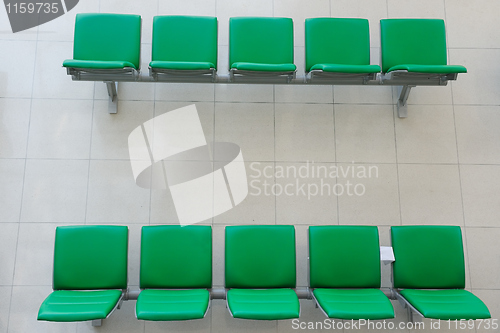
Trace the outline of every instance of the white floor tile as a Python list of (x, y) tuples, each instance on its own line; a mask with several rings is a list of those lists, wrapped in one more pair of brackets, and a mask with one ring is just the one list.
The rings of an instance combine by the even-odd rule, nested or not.
[(497, 144), (500, 139), (500, 133), (497, 129), (500, 124), (500, 108), (496, 106), (455, 106), (455, 115), (458, 149), (460, 163), (469, 164), (500, 164), (500, 146)]
[(245, 162), (249, 189), (247, 197), (242, 202), (232, 209), (215, 217), (212, 223), (222, 225), (259, 224), (276, 224), (276, 199), (273, 193), (273, 186), (275, 183), (273, 170), (274, 170), (273, 163), (265, 162)]
[(500, 193), (500, 166), (496, 165), (461, 165), (460, 170), (464, 208), (465, 220), (465, 225), (472, 227), (499, 227), (498, 220), (500, 202), (500, 198), (497, 193)]
[(82, 99), (92, 99), (94, 88), (94, 82), (82, 81), (78, 81), (72, 82), (71, 76), (67, 75), (67, 70), (61, 66), (64, 60), (73, 58), (73, 43), (69, 42), (51, 42), (39, 41), (36, 47), (36, 62), (33, 86), (33, 97), (38, 98)]
[(275, 104), (276, 161), (327, 162), (335, 162), (335, 147), (334, 124), (333, 106), (326, 104)]
[[(0, 223), (0, 252), (4, 254), (1, 258), (0, 262), (2, 269), (0, 272), (0, 286), (8, 286), (13, 284), (14, 271), (15, 259), (15, 254), (17, 249), (18, 233), (18, 224), (14, 223)], [(5, 290), (0, 289), (0, 293), (5, 292)], [(7, 303), (5, 297), (2, 303)], [(0, 332), (1, 330), (1, 323), (0, 325)], [(0, 304), (0, 308), (2, 307)]]
[(290, 224), (297, 225), (304, 224), (308, 225), (313, 224), (337, 224), (337, 197), (335, 193), (336, 178), (329, 177), (331, 168), (336, 166), (332, 163), (289, 163), (277, 162), (275, 167), (276, 183), (276, 224)]
[(249, 84), (219, 84), (215, 86), (215, 101), (218, 102), (274, 102), (274, 91), (272, 85), (256, 84), (253, 85)]
[(500, 235), (500, 228), (497, 227), (493, 228), (467, 228), (466, 233), (467, 237), (468, 255), (468, 263), (470, 267), (471, 281), (472, 288), (481, 289), (500, 289), (500, 282), (498, 278), (500, 271), (500, 263), (497, 259), (497, 252), (492, 250), (497, 246)]
[(0, 98), (0, 158), (24, 158), (26, 155), (27, 142), (30, 116), (31, 100), (29, 99), (20, 99)]
[(19, 286), (52, 286), (52, 280), (54, 253), (54, 244), (56, 227), (61, 224), (47, 223), (22, 223), (19, 228), (19, 233), (17, 243), (17, 251), (13, 284)]
[[(397, 173), (397, 166), (394, 164), (380, 164), (376, 165), (368, 164), (349, 164), (339, 163), (337, 165), (340, 175), (337, 181), (343, 191), (342, 195), (338, 195), (339, 213), (339, 224), (372, 225), (400, 225), (399, 197)], [(346, 176), (341, 173), (345, 172)]]
[(0, 72), (0, 97), (30, 98), (32, 94), (33, 82), (33, 76), (35, 65), (35, 57), (37, 53), (37, 43), (34, 41), (8, 41), (0, 40), (0, 49), (10, 51), (0, 53), (0, 64), (2, 64)]
[(458, 165), (422, 165), (400, 164), (398, 168), (399, 176), (402, 223), (404, 225), (419, 225), (423, 224), (438, 225), (463, 225), (463, 216), (458, 169)]
[(444, 1), (426, 0), (416, 2), (409, 0), (388, 0), (388, 18), (434, 18), (445, 19), (445, 10)]
[(63, 100), (41, 99), (33, 99), (32, 106), (27, 158), (54, 158), (77, 159), (88, 159), (90, 156), (90, 150), (92, 119), (93, 102), (90, 100)]
[(18, 159), (0, 159), (0, 222), (19, 222), (24, 178), (25, 160)]
[(455, 135), (455, 124), (453, 114), (453, 107), (444, 105), (442, 106), (434, 105), (424, 106), (408, 105), (408, 117), (403, 119), (399, 118), (395, 118), (396, 131), (397, 155), (399, 163), (457, 163), (457, 147)]
[(160, 0), (159, 3), (159, 8), (158, 15), (185, 15), (208, 16), (215, 16), (216, 0), (187, 0), (180, 2), (176, 2)]
[(497, 93), (500, 88), (500, 82), (496, 79), (500, 74), (500, 67), (490, 65), (500, 57), (500, 49), (449, 49), (449, 64), (456, 65), (462, 65), (466, 67), (468, 72), (465, 74), (459, 74), (457, 80), (452, 82), (453, 101), (455, 105), (463, 104), (484, 105), (500, 105), (500, 95)]
[(381, 163), (396, 163), (396, 158), (394, 131), (393, 105), (382, 106), (368, 105), (334, 105), (335, 115), (336, 157), (338, 162), (358, 162)]
[(272, 104), (252, 103), (216, 103), (215, 108), (215, 142), (231, 142), (240, 146), (245, 161), (274, 161), (274, 112)]
[(89, 161), (84, 160), (27, 160), (24, 185), (21, 218), (21, 222), (53, 222), (80, 223), (85, 221), (85, 206), (86, 204)]
[(87, 223), (136, 223), (143, 224), (149, 221), (150, 193), (149, 189), (143, 189), (136, 185), (132, 172), (131, 166), (129, 161), (111, 161), (95, 160), (90, 163), (88, 198), (86, 218)]
[(154, 113), (154, 103), (146, 101), (118, 101), (118, 111), (115, 115), (107, 113), (108, 101), (99, 101), (95, 100), (94, 106), (92, 134), (91, 155), (91, 159), (129, 159), (128, 141), (128, 137), (134, 129), (152, 118)]
[(496, 14), (500, 9), (500, 5), (497, 1), (479, 0), (472, 2), (465, 0), (445, 0), (448, 42), (448, 46), (452, 48), (497, 48), (500, 43), (500, 37), (492, 27), (499, 23)]

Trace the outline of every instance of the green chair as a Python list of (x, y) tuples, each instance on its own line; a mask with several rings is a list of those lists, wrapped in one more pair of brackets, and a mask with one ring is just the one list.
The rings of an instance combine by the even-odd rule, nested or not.
[(299, 318), (300, 306), (297, 294), (290, 288), (295, 288), (296, 280), (295, 229), (290, 225), (246, 225), (244, 226), (229, 226), (225, 228), (225, 287), (229, 289), (227, 293), (227, 307), (234, 318), (261, 320), (274, 320)]
[(269, 83), (285, 81), (290, 82), (295, 76), (296, 67), (294, 63), (293, 26), (292, 18), (259, 17), (231, 17), (229, 23), (229, 58), (230, 80), (233, 81), (240, 79), (249, 80), (255, 82)]
[(150, 75), (157, 81), (168, 81), (172, 82), (181, 81), (204, 81), (215, 82), (216, 78), (217, 60), (217, 17), (189, 16), (155, 16), (153, 22), (152, 59), (149, 65)]
[(310, 226), (309, 231), (309, 268), (310, 286), (313, 290), (313, 297), (327, 317), (348, 320), (368, 319), (374, 320), (394, 318), (394, 310), (390, 301), (380, 289), (381, 278), (379, 237), (377, 227), (373, 226)]
[(365, 84), (369, 81), (376, 79), (376, 76), (381, 70), (379, 65), (370, 65), (370, 48), (369, 25), (368, 20), (355, 18), (307, 18), (305, 22), (305, 35), (306, 81), (312, 83), (339, 84)]
[(456, 80), (459, 73), (466, 73), (467, 69), (461, 65), (447, 65), (447, 54), (445, 24), (442, 19), (382, 19), (380, 23), (381, 27), (381, 51), (382, 59), (383, 84), (400, 85), (400, 96), (398, 101), (399, 117), (406, 117), (406, 102), (411, 88), (420, 85), (447, 85), (449, 80)]
[(414, 313), (426, 318), (446, 320), (475, 319), (483, 319), (490, 318), (490, 314), (485, 304), (473, 294), (465, 290), (465, 268), (461, 229), (457, 226), (431, 226), (422, 225), (418, 226), (391, 226), (391, 235), (395, 258), (393, 265), (393, 281), (396, 294), (402, 303), (407, 306), (409, 318), (412, 321)]
[(141, 31), (141, 15), (120, 14), (88, 13), (76, 14), (74, 40), (73, 59), (68, 59), (63, 62), (63, 67), (67, 68), (67, 74), (72, 76), (72, 80), (91, 81), (102, 81), (106, 83), (108, 93), (112, 103), (108, 113), (117, 113), (117, 81), (133, 81), (139, 79), (140, 65)]
[(177, 321), (203, 318), (209, 309), (210, 295), (209, 290), (212, 284), (212, 230), (210, 226), (195, 226), (162, 225), (142, 227), (140, 277), (140, 286), (142, 290), (138, 297), (136, 305), (136, 317), (141, 320), (162, 321)]
[(56, 228), (54, 255), (53, 280), (53, 291), (44, 301), (39, 309), (38, 320), (60, 322), (93, 321), (94, 326), (100, 326), (102, 320), (108, 317), (121, 303), (123, 296), (123, 292), (127, 287), (127, 266), (128, 228), (124, 226), (66, 226)]

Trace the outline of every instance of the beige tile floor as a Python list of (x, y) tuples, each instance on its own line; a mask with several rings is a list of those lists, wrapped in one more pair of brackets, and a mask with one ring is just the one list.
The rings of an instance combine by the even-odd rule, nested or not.
[[(139, 238), (141, 225), (178, 222), (170, 195), (167, 191), (142, 189), (135, 185), (128, 159), (127, 138), (130, 131), (152, 117), (193, 103), (197, 105), (207, 141), (232, 141), (242, 148), (248, 173), (252, 175), (252, 163), (258, 162), (258, 168), (300, 167), (312, 161), (321, 166), (377, 166), (379, 178), (362, 180), (367, 189), (364, 196), (294, 196), (252, 195), (234, 209), (204, 222), (214, 226), (214, 285), (223, 287), (224, 243), (224, 226), (231, 224), (295, 224), (297, 229), (297, 283), (301, 288), (307, 285), (307, 224), (366, 224), (379, 226), (382, 245), (389, 245), (389, 225), (438, 224), (461, 225), (464, 233), (467, 286), (487, 303), (494, 318), (500, 319), (500, 72), (499, 0), (188, 0), (149, 0), (145, 1), (81, 0), (77, 7), (64, 16), (39, 27), (15, 34), (11, 34), (5, 10), (0, 11), (0, 333), (91, 332), (294, 332), (291, 321), (256, 322), (231, 319), (222, 300), (214, 301), (207, 317), (198, 321), (174, 323), (147, 323), (135, 320), (133, 300), (128, 302), (97, 330), (88, 323), (53, 324), (35, 321), (38, 307), (51, 290), (54, 229), (57, 225), (80, 224), (124, 224), (130, 227), (129, 285), (136, 289), (139, 282)], [(362, 17), (370, 20), (372, 63), (379, 63), (380, 43), (379, 19), (407, 16), (446, 19), (449, 63), (465, 65), (470, 71), (446, 87), (418, 87), (412, 90), (409, 100), (409, 118), (400, 120), (395, 114), (396, 90), (390, 87), (243, 85), (119, 83), (119, 114), (108, 115), (106, 88), (101, 82), (72, 82), (61, 66), (63, 60), (72, 56), (73, 23), (76, 12), (97, 12), (140, 13), (143, 17), (142, 69), (146, 69), (151, 53), (151, 17), (160, 14), (216, 15), (219, 20), (219, 73), (227, 73), (228, 49), (228, 17), (244, 15), (292, 17), (295, 21), (295, 60), (300, 72), (304, 67), (303, 20), (308, 17)], [(324, 316), (308, 300), (301, 300), (303, 321), (320, 321)], [(253, 178), (277, 186), (286, 185), (290, 178), (260, 176)], [(394, 301), (397, 317), (394, 322), (405, 321), (405, 311)], [(349, 176), (328, 180), (333, 184), (344, 185), (353, 178)], [(390, 286), (388, 270), (384, 268), (382, 286)], [(319, 179), (304, 179), (308, 185)]]

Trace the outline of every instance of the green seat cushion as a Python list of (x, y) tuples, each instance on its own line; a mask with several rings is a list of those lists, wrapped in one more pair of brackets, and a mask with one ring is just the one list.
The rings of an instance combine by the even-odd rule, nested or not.
[(381, 35), (382, 71), (386, 73), (395, 66), (402, 65), (447, 65), (447, 54), (445, 24), (442, 19), (383, 19), (380, 21), (381, 29)]
[(118, 14), (92, 13), (80, 13), (76, 15), (75, 25), (74, 40), (73, 60), (94, 61), (114, 61), (131, 63), (133, 68), (140, 69), (141, 25), (141, 19), (140, 15)]
[(291, 225), (242, 225), (238, 226), (226, 226), (225, 231), (225, 288), (253, 288), (257, 289), (274, 288), (295, 288), (296, 282), (295, 228)]
[[(309, 18), (305, 20), (305, 42), (306, 72), (309, 72), (313, 66), (320, 64), (354, 65), (365, 66), (370, 64), (370, 48), (369, 25), (368, 20), (356, 18)], [(358, 72), (349, 72), (352, 73), (360, 73)]]
[[(186, 63), (195, 63), (191, 66), (199, 66), (202, 64), (211, 64), (211, 68), (216, 68), (217, 64), (217, 17), (193, 16), (155, 16), (153, 20), (152, 61), (156, 63), (158, 61)], [(180, 63), (178, 68), (171, 68), (167, 67), (167, 69), (199, 69), (189, 67), (185, 68)]]
[(463, 289), (465, 285), (465, 271), (464, 256), (461, 230), (459, 226), (419, 225), (415, 226), (395, 226), (391, 227), (392, 246), (394, 251), (395, 259), (393, 267), (394, 288), (422, 289)]
[(180, 290), (162, 290), (148, 289), (142, 291), (137, 299), (136, 308), (136, 312), (137, 318), (141, 320), (164, 321), (186, 320), (203, 318), (209, 306), (209, 291), (204, 289)]
[(287, 64), (289, 69), (294, 61), (293, 34), (293, 22), (291, 18), (259, 17), (231, 17), (229, 24), (229, 68), (235, 68), (234, 63), (274, 64)]
[(242, 62), (232, 63), (232, 69), (252, 71), (278, 72), (291, 72), (296, 70), (296, 66), (293, 64), (272, 64), (252, 63)]
[(376, 65), (355, 65), (333, 64), (316, 64), (309, 69), (312, 70), (323, 70), (324, 72), (345, 73), (350, 73), (354, 74), (359, 73), (359, 74), (366, 73), (376, 73), (380, 72), (380, 66)]
[(409, 72), (422, 73), (442, 74), (459, 73), (467, 73), (467, 69), (463, 66), (457, 65), (397, 65), (387, 70), (387, 72), (390, 72), (398, 70), (405, 70)]
[(193, 62), (171, 61), (151, 61), (149, 65), (152, 68), (162, 69), (183, 70), (209, 70), (215, 68), (215, 64), (208, 62)]
[(140, 288), (177, 289), (202, 288), (211, 288), (212, 282), (212, 231), (211, 226), (205, 226), (195, 225), (191, 226), (169, 225), (160, 225), (156, 226), (146, 226), (142, 228), (140, 274)]
[(53, 290), (81, 290), (104, 289), (127, 289), (127, 270), (128, 228), (124, 226), (85, 225), (83, 226), (65, 226), (56, 228), (54, 255), (53, 282)]
[(234, 318), (261, 320), (276, 320), (298, 318), (300, 311), (300, 304), (296, 293), (290, 289), (270, 289), (266, 290), (254, 289), (232, 289), (227, 292), (227, 300), (228, 306)]
[(476, 319), (483, 319), (490, 318), (490, 312), (484, 303), (477, 297), (473, 294), (463, 289), (435, 290), (423, 290), (405, 289), (400, 292), (424, 317), (429, 318), (445, 320)]
[(63, 62), (63, 67), (75, 68), (92, 69), (122, 69), (126, 67), (130, 67), (136, 69), (135, 65), (130, 62), (124, 61), (96, 61), (78, 60), (68, 59)]
[(380, 254), (378, 230), (376, 226), (309, 226), (310, 286), (314, 288), (380, 288)]
[(59, 290), (52, 293), (47, 297), (40, 307), (38, 315), (38, 320), (63, 322), (84, 321), (100, 319), (105, 319), (115, 307), (122, 293), (121, 290), (107, 290), (85, 291), (77, 291)]
[(333, 318), (350, 320), (367, 319), (376, 320), (394, 318), (394, 310), (390, 301), (380, 289), (314, 289), (313, 293), (320, 306), (329, 318)]

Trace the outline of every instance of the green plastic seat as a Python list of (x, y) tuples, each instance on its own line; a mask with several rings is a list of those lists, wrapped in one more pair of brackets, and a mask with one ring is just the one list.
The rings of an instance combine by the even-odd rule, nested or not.
[(313, 71), (312, 79), (314, 79), (314, 75), (323, 75), (330, 74), (329, 77), (341, 79), (339, 82), (351, 80), (357, 78), (356, 82), (363, 83), (363, 78), (370, 79), (374, 79), (376, 74), (381, 71), (380, 66), (376, 65), (370, 65), (370, 51), (369, 28), (368, 20), (355, 18), (309, 18), (305, 20), (305, 41), (306, 73)]
[(85, 70), (89, 72), (97, 72), (106, 75), (105, 69), (109, 72), (115, 73), (119, 70), (128, 72), (132, 69), (138, 71), (140, 67), (141, 23), (141, 19), (140, 15), (118, 14), (90, 13), (81, 13), (76, 15), (75, 25), (73, 59), (68, 59), (63, 62), (63, 66), (67, 68)]
[(383, 19), (380, 21), (381, 27), (382, 72), (387, 73), (395, 71), (406, 71), (410, 73), (451, 74), (466, 73), (467, 71), (465, 67), (458, 65), (447, 65), (447, 54), (445, 24), (443, 20), (439, 19)]
[(46, 298), (39, 309), (38, 320), (62, 322), (95, 320), (106, 318), (118, 304), (121, 299), (122, 291), (127, 288), (127, 266), (128, 228), (124, 226), (69, 226), (67, 227), (57, 227), (56, 231), (54, 255), (53, 282), (54, 292)]
[(298, 317), (298, 312), (297, 295), (293, 290), (289, 289), (230, 289), (227, 294), (227, 303), (233, 317), (240, 318), (262, 320), (274, 320), (295, 318)]
[(38, 320), (42, 320), (62, 322), (85, 321), (99, 319), (105, 319), (115, 307), (119, 300), (122, 294), (122, 290), (100, 290), (81, 292), (83, 291), (59, 290), (50, 294), (42, 304), (38, 316)]
[(465, 268), (461, 228), (457, 226), (422, 226), (391, 226), (391, 235), (395, 258), (393, 265), (393, 276), (394, 286), (405, 300), (420, 312), (426, 318), (446, 320), (463, 319), (481, 319), (490, 318), (490, 314), (485, 304), (473, 294), (465, 290)]
[(377, 320), (394, 318), (394, 310), (390, 301), (380, 289), (332, 289), (318, 288), (313, 291), (314, 296), (324, 312), (329, 318), (333, 318), (349, 320), (355, 320), (364, 319)]
[(230, 289), (227, 294), (227, 302), (230, 313), (236, 318), (262, 320), (274, 320), (298, 318), (300, 311), (300, 304), (297, 296), (291, 288), (295, 288), (296, 280), (295, 229), (290, 225), (247, 225), (243, 226), (229, 226), (225, 228), (225, 286)]
[(208, 76), (209, 78), (215, 75), (217, 64), (217, 38), (218, 30), (216, 17), (192, 16), (155, 16), (153, 20), (153, 29), (152, 60), (149, 65), (150, 67), (150, 73), (155, 79), (159, 79), (158, 74)]
[(394, 318), (394, 310), (390, 301), (379, 288), (381, 280), (380, 263), (380, 252), (378, 230), (376, 226), (311, 226), (309, 229), (310, 287), (314, 288), (313, 294), (318, 304), (329, 318), (333, 318), (350, 320), (365, 319), (385, 319)]
[(294, 64), (293, 27), (293, 22), (291, 18), (259, 17), (231, 17), (229, 24), (229, 65), (231, 75), (258, 75), (268, 77), (277, 75), (290, 77), (294, 75), (296, 68)]
[(208, 310), (210, 297), (209, 291), (205, 289), (179, 290), (169, 290), (147, 289), (140, 293), (136, 306), (137, 319), (157, 321), (172, 321), (198, 319), (203, 318)]
[(212, 280), (212, 230), (210, 226), (196, 226), (163, 225), (159, 226), (143, 226), (142, 231), (141, 246), (140, 287), (144, 290), (140, 293), (136, 305), (136, 317), (142, 320), (165, 321), (199, 319), (204, 317), (208, 309), (210, 297), (207, 289), (211, 288)]

